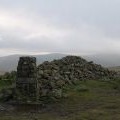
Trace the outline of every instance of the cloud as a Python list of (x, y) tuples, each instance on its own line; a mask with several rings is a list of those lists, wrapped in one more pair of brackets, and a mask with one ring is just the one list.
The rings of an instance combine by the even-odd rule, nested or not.
[[(120, 18), (119, 14), (120, 8), (119, 9), (120, 1), (118, 0), (103, 0), (99, 1), (93, 0), (89, 1), (89, 0), (61, 0), (62, 1), (54, 0), (50, 1), (44, 0), (36, 0), (33, 2), (32, 0), (20, 1), (15, 1), (11, 2), (8, 0), (2, 0), (0, 6), (0, 50), (5, 52), (3, 54), (22, 53), (47, 53), (54, 52), (67, 53), (86, 54), (107, 53), (112, 52), (110, 53), (115, 53), (120, 51)], [(0, 55), (2, 55), (2, 52), (0, 52)]]

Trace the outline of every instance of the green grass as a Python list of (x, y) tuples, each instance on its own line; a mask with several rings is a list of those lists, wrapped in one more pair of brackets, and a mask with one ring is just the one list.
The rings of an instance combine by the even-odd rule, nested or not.
[(52, 103), (50, 104), (38, 111), (31, 112), (31, 109), (27, 110), (21, 107), (20, 110), (15, 110), (11, 111), (3, 112), (0, 113), (0, 120), (120, 120), (120, 80), (114, 80), (110, 81), (98, 80), (99, 81), (93, 80), (90, 80), (86, 81), (81, 81), (77, 83), (74, 85), (66, 86), (63, 91), (64, 91), (64, 98), (60, 99), (54, 103)]
[(11, 87), (13, 82), (12, 80), (4, 79), (5, 80), (0, 80), (0, 90), (2, 90), (2, 89)]

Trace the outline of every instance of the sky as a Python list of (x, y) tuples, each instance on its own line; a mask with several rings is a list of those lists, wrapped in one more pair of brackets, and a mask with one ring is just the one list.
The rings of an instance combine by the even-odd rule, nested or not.
[(97, 54), (104, 54), (102, 53), (109, 54), (119, 54), (120, 48), (120, 0), (0, 0), (0, 56), (3, 56), (13, 54), (44, 54), (51, 53), (78, 54), (82, 55)]

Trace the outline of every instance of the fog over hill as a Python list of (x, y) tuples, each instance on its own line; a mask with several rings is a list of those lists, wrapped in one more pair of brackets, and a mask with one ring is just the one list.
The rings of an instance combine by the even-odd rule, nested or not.
[[(84, 58), (89, 61), (94, 61), (94, 63), (100, 64), (105, 67), (107, 67), (120, 66), (120, 55), (110, 54), (98, 54), (96, 55), (91, 55), (81, 56)], [(1, 71), (0, 73), (4, 73), (5, 71), (9, 71), (16, 70), (17, 64), (20, 56), (27, 56), (25, 55), (12, 55), (8, 56), (0, 57), (0, 71)], [(37, 58), (37, 64), (40, 64), (45, 61), (51, 61), (55, 59), (61, 59), (63, 57), (68, 56), (65, 54), (54, 53), (54, 54), (37, 55), (31, 55)]]
[(83, 56), (85, 59), (93, 61), (98, 64), (100, 64), (105, 67), (113, 67), (120, 66), (120, 54), (95, 54), (97, 55), (93, 55)]
[(37, 64), (40, 64), (45, 61), (51, 61), (55, 59), (59, 59), (67, 55), (61, 54), (47, 54), (45, 55), (13, 55), (2, 57), (0, 57), (0, 71), (9, 71), (16, 70), (17, 65), (18, 63), (19, 57), (24, 56), (33, 56), (37, 58)]

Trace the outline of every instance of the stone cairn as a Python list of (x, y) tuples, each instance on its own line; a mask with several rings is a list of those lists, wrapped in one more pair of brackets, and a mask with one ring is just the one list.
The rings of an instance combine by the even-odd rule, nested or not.
[(36, 63), (36, 58), (34, 57), (20, 57), (20, 59), (18, 63), (17, 72), (16, 87), (16, 97), (17, 101), (26, 102), (37, 101), (37, 97), (39, 96), (38, 94), (37, 79), (37, 75), (36, 68), (37, 70)]
[(104, 79), (109, 80), (107, 79), (112, 79), (114, 78), (116, 74), (114, 72), (107, 70), (109, 69), (104, 68), (100, 65), (98, 65), (92, 62), (93, 61), (89, 62), (84, 59), (80, 57), (74, 56), (68, 56), (59, 60), (55, 60), (50, 62), (47, 62), (47, 61), (41, 64), (37, 67), (37, 75), (39, 90), (40, 90), (39, 95), (40, 98), (44, 96), (54, 97), (57, 98), (62, 97), (63, 93), (62, 88), (67, 85), (71, 84), (75, 84), (79, 81), (84, 80), (84, 81), (89, 80), (95, 80)]

